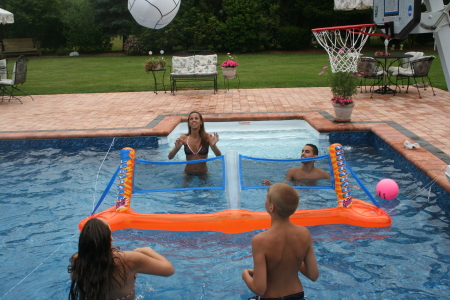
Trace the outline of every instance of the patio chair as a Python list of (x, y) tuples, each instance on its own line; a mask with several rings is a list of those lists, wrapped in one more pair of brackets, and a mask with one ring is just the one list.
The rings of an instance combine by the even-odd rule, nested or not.
[(7, 59), (0, 56), (0, 80), (7, 79), (8, 70), (7, 69)]
[[(8, 79), (7, 78), (8, 71), (7, 68), (7, 59), (2, 56), (0, 56), (0, 80)], [(6, 87), (0, 85), (0, 91), (2, 99), (3, 102), (3, 97), (6, 92)]]
[[(14, 65), (13, 70), (12, 79), (0, 79), (0, 86), (2, 93), (2, 101), (5, 94), (9, 94), (9, 102), (13, 98), (17, 99), (21, 104), (23, 104), (21, 100), (14, 94), (16, 91), (20, 92), (26, 96), (29, 96), (34, 101), (33, 97), (25, 92), (18, 88), (18, 85), (26, 82), (27, 66), (28, 59), (24, 56), (19, 56)], [(9, 86), (12, 90), (7, 90)]]
[(405, 58), (401, 59), (399, 66), (390, 66), (388, 69), (388, 73), (391, 74), (395, 72), (399, 72), (400, 68), (403, 71), (407, 71), (411, 70), (411, 65), (410, 63), (424, 56), (424, 53), (422, 52), (407, 52), (404, 54), (411, 55), (413, 56), (409, 58)]
[[(414, 87), (415, 85), (419, 94), (419, 98), (422, 98), (420, 92), (419, 87), (423, 87), (425, 91), (428, 84), (424, 79), (425, 77), (428, 78), (429, 84), (431, 86), (434, 96), (436, 95), (430, 79), (429, 77), (429, 73), (432, 63), (435, 58), (434, 56), (425, 56), (410, 63), (411, 67), (411, 70), (404, 70), (400, 69), (398, 72), (394, 72), (391, 76), (396, 76), (397, 80), (407, 80), (407, 88), (405, 93), (408, 93), (411, 77), (414, 81)], [(418, 82), (416, 78), (420, 78), (423, 80)]]
[(365, 88), (365, 92), (367, 92), (367, 87), (366, 83), (367, 79), (373, 79), (373, 83), (370, 87), (369, 91), (371, 91), (371, 99), (373, 96), (374, 91), (377, 84), (381, 87), (381, 84), (386, 73), (383, 69), (381, 63), (373, 58), (367, 57), (362, 57), (357, 64), (357, 71), (362, 74), (360, 85), (360, 92), (362, 92), (363, 84)]

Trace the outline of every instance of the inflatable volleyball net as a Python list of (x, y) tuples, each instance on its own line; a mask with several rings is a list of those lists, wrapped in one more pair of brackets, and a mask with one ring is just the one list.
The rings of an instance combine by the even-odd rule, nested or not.
[[(312, 158), (285, 160), (259, 158), (241, 155), (234, 151), (229, 151), (224, 155), (203, 160), (167, 162), (143, 160), (136, 158), (136, 151), (131, 148), (123, 148), (120, 153), (120, 164), (94, 208), (91, 215), (80, 222), (79, 226), (81, 230), (87, 220), (94, 217), (103, 218), (108, 222), (113, 230), (130, 228), (152, 230), (197, 231), (216, 231), (230, 233), (237, 233), (270, 228), (270, 217), (265, 211), (254, 211), (241, 208), (241, 194), (247, 190), (267, 189), (268, 187), (261, 184), (261, 179), (268, 179), (286, 174), (284, 169), (305, 161), (320, 161), (323, 166), (325, 161), (330, 171), (331, 182), (321, 179), (318, 185), (302, 186), (293, 186), (298, 189), (319, 190), (334, 190), (336, 202), (333, 207), (297, 210), (291, 217), (292, 222), (299, 225), (310, 226), (333, 224), (344, 224), (368, 227), (385, 227), (391, 224), (390, 217), (379, 205), (346, 161), (343, 147), (339, 144), (334, 144), (328, 147), (328, 154)], [(223, 192), (227, 200), (227, 206), (219, 211), (211, 213), (156, 213), (136, 212), (132, 207), (132, 198), (138, 194), (157, 193), (177, 193), (197, 190), (201, 191), (218, 190)], [(187, 176), (181, 186), (166, 187), (172, 181), (174, 168), (181, 173), (185, 164), (207, 162), (210, 172), (215, 174), (209, 180), (197, 179), (201, 184), (191, 184), (192, 176)], [(117, 186), (116, 205), (100, 212), (96, 212), (115, 182)], [(349, 181), (350, 174), (373, 203), (352, 197), (352, 186)], [(262, 164), (266, 164), (265, 168), (257, 168)], [(274, 164), (268, 168), (267, 164)], [(165, 177), (164, 181), (158, 180)]]

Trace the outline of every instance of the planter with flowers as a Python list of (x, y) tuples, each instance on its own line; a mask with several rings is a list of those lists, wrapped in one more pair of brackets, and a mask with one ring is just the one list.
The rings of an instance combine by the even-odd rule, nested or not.
[(227, 79), (233, 79), (236, 75), (236, 69), (238, 65), (236, 56), (233, 56), (229, 53), (227, 53), (227, 60), (223, 61), (221, 65), (222, 66), (222, 70), (223, 76)]
[[(341, 71), (336, 73), (330, 72), (329, 77), (330, 84), (333, 97), (331, 100), (335, 113), (335, 122), (350, 122), (352, 113), (355, 103), (352, 97), (357, 94), (357, 88), (360, 81), (361, 73), (353, 72), (343, 72)], [(320, 76), (329, 68), (326, 66), (322, 69), (326, 70), (319, 73)]]
[[(166, 62), (165, 58), (161, 56), (162, 57), (153, 57), (147, 60), (146, 61), (144, 67), (146, 72), (148, 73), (152, 71), (163, 69), (165, 66)], [(161, 55), (165, 52), (162, 50), (160, 51)], [(152, 53), (153, 52), (149, 51), (149, 55), (152, 55)]]

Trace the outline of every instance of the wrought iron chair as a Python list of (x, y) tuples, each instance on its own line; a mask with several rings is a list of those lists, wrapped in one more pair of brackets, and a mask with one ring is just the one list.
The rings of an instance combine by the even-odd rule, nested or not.
[(400, 60), (400, 64), (397, 66), (390, 66), (388, 69), (388, 73), (391, 74), (395, 72), (398, 72), (401, 68), (404, 72), (405, 71), (411, 70), (411, 62), (412, 62), (420, 58), (424, 57), (424, 53), (422, 52), (407, 52), (404, 54), (412, 55), (412, 57), (406, 58), (404, 58)]
[[(423, 87), (425, 91), (428, 84), (424, 79), (425, 77), (428, 78), (429, 84), (431, 87), (434, 95), (436, 95), (429, 76), (429, 72), (431, 68), (432, 63), (435, 58), (434, 56), (425, 56), (414, 61), (410, 62), (411, 70), (404, 70), (400, 69), (398, 72), (394, 72), (392, 75), (397, 77), (397, 81), (400, 80), (407, 80), (407, 88), (405, 93), (408, 93), (410, 83), (410, 79), (413, 78), (414, 82), (414, 87), (415, 85), (419, 94), (419, 98), (422, 98), (420, 92), (419, 87)], [(420, 78), (423, 80), (418, 82), (416, 78)]]
[(373, 95), (376, 85), (380, 86), (386, 73), (383, 69), (381, 63), (373, 58), (367, 57), (362, 57), (357, 64), (357, 71), (362, 75), (360, 85), (360, 92), (362, 92), (363, 84), (365, 88), (365, 92), (367, 92), (367, 87), (366, 83), (367, 79), (373, 79), (373, 83), (370, 87), (369, 91), (371, 91), (371, 99)]
[[(0, 56), (0, 80), (1, 80), (7, 79), (8, 70), (7, 69), (7, 59), (2, 56)], [(0, 90), (2, 97), (2, 102), (3, 100), (3, 95), (5, 94), (5, 90), (6, 88), (2, 86), (0, 86)]]
[(0, 80), (7, 79), (8, 70), (7, 69), (7, 59), (0, 56)]
[[(14, 92), (19, 91), (25, 96), (29, 96), (34, 101), (33, 97), (25, 92), (18, 88), (18, 85), (26, 82), (27, 68), (28, 59), (24, 56), (19, 56), (14, 65), (12, 77), (11, 79), (0, 79), (0, 86), (2, 93), (2, 101), (5, 94), (9, 94), (9, 102), (13, 98), (17, 99), (22, 105), (24, 103), (19, 99), (17, 95), (14, 95)], [(12, 90), (7, 90), (9, 86)]]

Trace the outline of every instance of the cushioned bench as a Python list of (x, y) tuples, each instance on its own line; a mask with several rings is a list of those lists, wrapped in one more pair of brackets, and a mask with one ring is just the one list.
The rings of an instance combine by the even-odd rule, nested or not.
[(2, 44), (0, 48), (0, 54), (5, 55), (15, 55), (36, 54), (41, 55), (40, 46), (38, 42), (35, 43), (32, 38), (16, 38), (14, 39), (3, 39)]
[(173, 95), (178, 88), (177, 83), (181, 82), (204, 81), (208, 81), (213, 83), (214, 94), (218, 91), (217, 82), (217, 54), (208, 50), (190, 50), (188, 51), (182, 51), (175, 53), (172, 59), (171, 71), (170, 75), (171, 89)]

